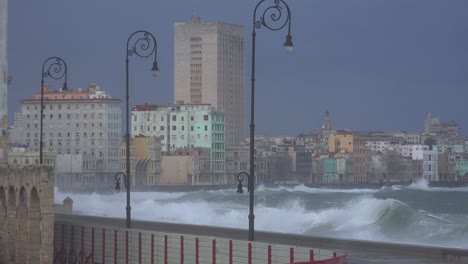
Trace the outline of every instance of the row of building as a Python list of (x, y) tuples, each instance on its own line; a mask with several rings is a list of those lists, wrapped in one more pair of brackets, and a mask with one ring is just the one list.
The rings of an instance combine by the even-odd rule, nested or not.
[[(356, 132), (344, 130), (332, 130), (330, 123), (330, 115), (326, 112), (321, 130), (296, 137), (257, 137), (255, 144), (256, 183), (296, 183), (319, 184), (386, 182), (404, 182), (421, 178), (431, 181), (450, 181), (465, 180), (468, 172), (468, 142), (461, 137), (456, 127), (451, 123), (446, 130), (441, 129), (440, 121), (432, 122), (432, 127), (437, 127), (435, 131), (427, 130), (422, 133), (389, 132)], [(225, 114), (209, 104), (185, 104), (179, 102), (173, 105), (160, 105), (146, 104), (133, 107), (131, 113), (131, 166), (132, 184), (141, 187), (149, 187), (163, 185), (214, 185), (235, 184), (237, 173), (249, 170), (249, 145), (248, 139), (242, 143), (230, 146), (226, 144)], [(84, 188), (112, 186), (116, 172), (126, 170), (126, 155), (125, 140), (122, 136), (120, 100), (114, 99), (94, 83), (86, 89), (63, 91), (53, 91), (44, 86), (44, 137), (45, 163), (55, 165), (57, 186), (65, 188)], [(15, 114), (15, 123), (9, 134), (10, 148), (7, 162), (14, 164), (39, 164), (40, 120), (40, 92), (32, 99), (21, 100), (22, 111)], [(426, 123), (435, 118), (428, 114)]]
[[(166, 105), (144, 104), (133, 107), (130, 118), (131, 148), (130, 153), (126, 153), (125, 140), (122, 136), (122, 117), (121, 100), (113, 98), (96, 84), (91, 84), (85, 89), (53, 90), (47, 85), (40, 87), (44, 94), (44, 129), (41, 136), (40, 127), (41, 90), (33, 98), (21, 100), (21, 111), (14, 114), (14, 125), (6, 130), (6, 85), (11, 79), (5, 70), (0, 95), (0, 160), (14, 164), (39, 164), (39, 145), (42, 137), (45, 163), (55, 166), (56, 182), (61, 188), (88, 188), (113, 186), (115, 173), (126, 170), (126, 156), (130, 155), (132, 184), (143, 188), (164, 185), (214, 185), (237, 184), (236, 175), (242, 171), (249, 171), (249, 142), (244, 137), (244, 27), (218, 22), (203, 22), (195, 15), (187, 22), (175, 24), (174, 55), (174, 104)], [(391, 181), (407, 181), (422, 178), (432, 181), (449, 180), (466, 180), (468, 168), (467, 157), (467, 142), (460, 134), (460, 130), (454, 122), (444, 122), (430, 113), (426, 114), (424, 132), (418, 133), (394, 132), (362, 132), (331, 129), (330, 114), (326, 112), (321, 129), (294, 137), (265, 137), (259, 136), (255, 138), (255, 167), (257, 183), (296, 183), (319, 184), (382, 182)]]

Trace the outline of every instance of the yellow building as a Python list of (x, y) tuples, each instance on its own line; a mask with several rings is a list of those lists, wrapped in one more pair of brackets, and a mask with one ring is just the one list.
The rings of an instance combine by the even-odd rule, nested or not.
[[(157, 137), (135, 137), (131, 138), (130, 147), (130, 154), (131, 152), (130, 160), (131, 168), (130, 166), (131, 182), (133, 186), (140, 186), (144, 187), (157, 185), (158, 183), (161, 172), (161, 140)], [(121, 145), (122, 155), (121, 167), (122, 171), (126, 171), (126, 142), (124, 138)]]
[(353, 135), (353, 133), (349, 131), (337, 131), (337, 134), (330, 137), (329, 142), (329, 154), (351, 154), (349, 158), (351, 162), (353, 167), (353, 171), (352, 180), (355, 183), (365, 183), (369, 181), (368, 177), (369, 159), (366, 148), (366, 142), (364, 138), (357, 135)]
[(337, 134), (330, 136), (328, 144), (330, 154), (331, 153), (353, 153), (354, 151), (354, 137), (352, 133), (348, 131), (338, 131)]

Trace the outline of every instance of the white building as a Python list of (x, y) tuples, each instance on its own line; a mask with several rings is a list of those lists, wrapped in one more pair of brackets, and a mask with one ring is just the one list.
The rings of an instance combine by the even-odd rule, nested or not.
[(384, 152), (389, 149), (390, 143), (389, 141), (366, 141), (366, 148), (369, 150), (377, 152)]
[(175, 104), (179, 101), (192, 104), (209, 104), (217, 110), (225, 113), (226, 125), (226, 146), (238, 145), (244, 139), (244, 128), (245, 124), (244, 117), (244, 83), (245, 79), (244, 50), (244, 26), (215, 22), (201, 22), (199, 18), (193, 17), (189, 22), (175, 23), (174, 72), (174, 81), (175, 87), (174, 96)]
[(438, 151), (436, 146), (430, 147), (432, 146), (420, 145), (415, 145), (413, 152), (413, 160), (422, 160), (423, 162), (422, 167), (423, 165), (423, 178), (429, 181), (439, 181), (438, 172)]
[(162, 151), (169, 152), (176, 149), (193, 148), (212, 148), (212, 142), (216, 141), (224, 143), (224, 114), (217, 111), (208, 104), (189, 104), (185, 105), (172, 105), (168, 106), (146, 105), (138, 105), (132, 109), (131, 118), (131, 137), (140, 136), (153, 137), (155, 136), (161, 138)]
[[(83, 171), (115, 172), (119, 171), (120, 161), (121, 117), (120, 100), (111, 98), (108, 94), (102, 92), (97, 84), (91, 84), (86, 91), (79, 90), (57, 91), (52, 91), (45, 85), (44, 90), (44, 103), (43, 138), (45, 153), (66, 154), (81, 154), (83, 158)], [(38, 152), (40, 139), (40, 113), (41, 93), (37, 92), (34, 98), (21, 100), (22, 108), (22, 117), (23, 142), (27, 147), (28, 151)]]
[(7, 128), (7, 85), (9, 84), (10, 78), (8, 71), (7, 52), (7, 32), (8, 10), (8, 4), (7, 0), (0, 0), (0, 131)]
[[(175, 105), (167, 106), (145, 105), (139, 105), (132, 109), (131, 118), (131, 133), (132, 137), (138, 136), (155, 137), (159, 137), (161, 140), (162, 151), (167, 153), (182, 149), (205, 148), (210, 150), (211, 159), (210, 178), (216, 179), (216, 183), (226, 183), (225, 162), (225, 118), (224, 113), (216, 111), (214, 108), (206, 104), (191, 104), (189, 105)], [(199, 179), (195, 179), (196, 182), (201, 182)]]

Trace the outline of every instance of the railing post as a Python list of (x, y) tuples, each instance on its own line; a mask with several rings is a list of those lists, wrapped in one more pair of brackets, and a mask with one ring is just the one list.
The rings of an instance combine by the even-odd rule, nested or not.
[(154, 264), (154, 234), (151, 234), (151, 264)]
[(94, 248), (95, 234), (95, 230), (96, 229), (92, 228), (92, 232), (91, 247), (91, 253), (92, 251), (91, 255), (92, 253), (91, 258), (91, 263), (94, 264)]
[(71, 225), (71, 228), (70, 233), (71, 231), (70, 237), (71, 239), (70, 244), (70, 248), (69, 252), (67, 252), (68, 255), (71, 251), (72, 253), (74, 249), (74, 225)]
[(164, 237), (164, 264), (168, 264), (168, 255), (167, 257), (168, 253), (168, 237), (166, 234)]
[(199, 264), (199, 240), (200, 239), (196, 238), (195, 243), (195, 263), (198, 264)]
[(336, 258), (337, 257), (337, 253), (335, 252), (333, 252), (333, 257)]
[(86, 254), (84, 252), (84, 226), (82, 226), (81, 229), (81, 250), (82, 254), (81, 254), (82, 256), (80, 258), (80, 264), (83, 264), (85, 260), (83, 258), (87, 257), (86, 256)]
[(248, 264), (252, 264), (252, 244), (250, 241), (248, 244)]
[(229, 264), (233, 264), (233, 241), (231, 240), (229, 240)]
[(126, 234), (126, 264), (130, 263), (129, 262), (129, 234), (127, 229)]
[(64, 249), (64, 245), (65, 241), (64, 236), (65, 232), (65, 228), (64, 224), (62, 224), (61, 229), (61, 249)]
[(271, 245), (268, 245), (268, 264), (271, 264), (272, 262), (272, 249)]
[(290, 263), (294, 263), (294, 248), (291, 247), (290, 250)]
[(105, 264), (105, 228), (103, 228), (102, 233), (102, 263)]
[(114, 264), (117, 264), (118, 262), (118, 241), (117, 237), (118, 231), (116, 230), (114, 230)]
[(214, 238), (212, 241), (212, 264), (216, 264), (216, 241)]
[(314, 250), (310, 250), (310, 261), (314, 261)]
[(142, 262), (142, 235), (140, 231), (139, 234), (139, 243), (138, 241), (139, 245), (139, 264), (143, 263)]
[(182, 236), (180, 236), (180, 263), (183, 264), (184, 264), (184, 237)]

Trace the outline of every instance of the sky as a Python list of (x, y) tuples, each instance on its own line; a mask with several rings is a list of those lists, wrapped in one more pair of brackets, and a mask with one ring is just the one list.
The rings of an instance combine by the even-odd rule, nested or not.
[[(422, 132), (424, 125), (424, 114), (429, 111), (447, 121), (454, 120), (459, 124), (464, 135), (468, 134), (468, 0), (289, 0), (292, 19), (291, 28), (295, 52), (287, 55), (282, 48), (287, 31), (270, 31), (264, 28), (257, 30), (256, 67), (256, 132), (260, 134), (293, 136), (320, 128), (325, 110), (329, 110), (333, 129)], [(68, 84), (70, 88), (85, 88), (91, 83), (97, 83), (114, 98), (125, 98), (125, 48), (128, 36), (136, 30), (146, 30), (155, 34), (158, 44), (159, 77), (153, 78), (150, 73), (152, 60), (134, 59), (130, 62), (130, 89), (131, 105), (146, 103), (165, 104), (173, 102), (174, 78), (174, 23), (188, 21), (194, 12), (204, 21), (221, 21), (245, 26), (245, 53), (246, 125), (249, 121), (252, 17), (257, 0), (139, 0), (135, 1), (121, 0), (40, 0), (9, 0), (8, 44), (9, 70), (14, 79), (9, 88), (8, 109), (11, 122), (13, 113), (20, 110), (19, 100), (32, 97), (39, 90), (42, 63), (50, 56), (61, 56), (68, 64)], [(55, 90), (61, 86), (61, 82), (49, 82)]]

